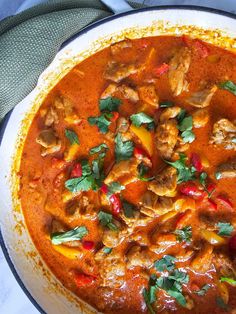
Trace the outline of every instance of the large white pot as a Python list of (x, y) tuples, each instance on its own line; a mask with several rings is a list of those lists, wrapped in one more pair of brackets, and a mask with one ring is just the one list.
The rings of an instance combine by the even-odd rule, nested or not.
[(18, 282), (35, 305), (41, 312), (62, 314), (73, 313), (95, 313), (96, 311), (91, 308), (65, 289), (45, 265), (35, 247), (26, 228), (17, 193), (19, 181), (17, 174), (24, 139), (32, 119), (47, 93), (73, 66), (92, 54), (104, 48), (114, 42), (126, 37), (135, 38), (165, 34), (180, 35), (185, 33), (228, 49), (236, 48), (236, 21), (235, 16), (218, 11), (194, 7), (156, 7), (129, 12), (107, 18), (96, 23), (82, 31), (59, 52), (52, 63), (40, 77), (36, 88), (20, 103), (16, 106), (7, 124), (0, 149), (0, 206), (1, 244), (7, 260)]

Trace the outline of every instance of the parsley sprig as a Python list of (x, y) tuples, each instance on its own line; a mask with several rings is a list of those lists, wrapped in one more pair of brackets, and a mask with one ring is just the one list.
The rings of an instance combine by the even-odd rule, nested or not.
[(232, 232), (233, 232), (234, 228), (230, 223), (223, 222), (219, 222), (219, 224), (218, 222), (216, 226), (218, 229), (218, 235), (223, 236), (231, 236)]
[(120, 133), (118, 133), (115, 139), (115, 152), (116, 160), (117, 162), (123, 160), (127, 160), (132, 157), (134, 148), (134, 144), (133, 142), (129, 140), (127, 141), (123, 141), (123, 140)]
[(178, 118), (178, 129), (180, 130), (182, 139), (184, 143), (191, 143), (195, 140), (195, 136), (193, 132), (192, 131), (193, 125), (193, 121), (192, 116), (188, 116), (186, 115), (186, 111), (183, 109), (181, 109), (181, 111), (177, 118)]
[(84, 226), (80, 226), (66, 232), (60, 232), (51, 234), (51, 240), (52, 244), (57, 245), (59, 245), (68, 242), (78, 240), (80, 240), (89, 233), (86, 227)]

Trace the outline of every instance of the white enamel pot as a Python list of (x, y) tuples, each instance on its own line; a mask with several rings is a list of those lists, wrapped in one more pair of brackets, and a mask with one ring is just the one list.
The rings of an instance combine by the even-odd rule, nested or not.
[(27, 131), (34, 116), (47, 93), (72, 67), (94, 53), (125, 37), (136, 38), (158, 35), (177, 35), (188, 34), (228, 49), (234, 49), (236, 45), (236, 19), (234, 15), (215, 10), (211, 10), (198, 7), (168, 6), (164, 7), (156, 7), (127, 12), (104, 19), (88, 27), (76, 35), (60, 50), (51, 64), (40, 77), (36, 88), (20, 103), (14, 109), (5, 128), (0, 149), (0, 219), (1, 233), (0, 240), (3, 251), (11, 269), (22, 288), (41, 313), (55, 314), (86, 313), (96, 313), (96, 311), (66, 290), (45, 265), (35, 247), (26, 228), (17, 193), (19, 185), (19, 179), (17, 175), (22, 147)]

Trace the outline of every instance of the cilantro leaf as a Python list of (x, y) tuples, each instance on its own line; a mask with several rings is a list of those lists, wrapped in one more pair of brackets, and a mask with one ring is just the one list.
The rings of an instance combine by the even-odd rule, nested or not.
[(69, 129), (65, 129), (65, 135), (69, 140), (71, 145), (76, 144), (80, 145), (78, 144), (80, 144), (78, 136), (74, 131)]
[(236, 95), (236, 84), (233, 82), (229, 80), (224, 82), (223, 82), (219, 84), (219, 86), (220, 88), (228, 91), (235, 95)]
[(186, 164), (186, 160), (187, 158), (185, 154), (181, 153), (179, 155), (180, 158), (174, 162), (167, 161), (165, 160), (166, 163), (177, 169), (178, 173), (178, 180), (177, 182), (178, 184), (184, 182), (192, 180), (196, 179), (195, 178), (195, 168), (191, 167), (188, 167)]
[(108, 197), (111, 196), (111, 195), (121, 191), (125, 189), (125, 186), (122, 185), (118, 182), (114, 182), (110, 183), (107, 187), (108, 187), (108, 194), (107, 192)]
[(161, 272), (166, 271), (164, 270), (170, 271), (174, 270), (175, 266), (174, 262), (176, 261), (176, 258), (170, 255), (165, 255), (164, 257), (159, 260), (155, 261), (154, 266), (157, 270), (157, 271)]
[(107, 151), (108, 150), (108, 146), (104, 143), (101, 144), (95, 147), (91, 148), (89, 153), (91, 154), (89, 155), (92, 155), (103, 151)]
[(151, 304), (153, 303), (153, 288), (152, 291), (151, 295), (150, 292), (145, 288), (144, 287), (142, 294), (145, 301), (147, 307), (151, 314), (156, 314), (156, 313), (153, 308)]
[(188, 226), (184, 227), (185, 228), (175, 230), (174, 234), (177, 236), (177, 240), (180, 242), (184, 242), (189, 243), (191, 242), (192, 234), (192, 230), (191, 226)]
[(118, 228), (113, 222), (113, 216), (110, 214), (103, 211), (100, 211), (98, 214), (98, 218), (101, 225), (110, 229), (110, 230), (117, 231), (118, 229)]
[(125, 200), (122, 201), (123, 209), (125, 217), (130, 218), (135, 218), (136, 207), (132, 204)]
[(131, 141), (123, 141), (121, 136), (120, 133), (118, 133), (115, 139), (115, 145), (116, 143), (115, 150), (116, 161), (127, 160), (131, 157), (132, 157), (134, 148), (134, 143)]
[(231, 278), (225, 277), (221, 277), (220, 280), (222, 282), (226, 282), (230, 284), (231, 285), (236, 286), (236, 280), (235, 280)]
[(143, 124), (152, 124), (152, 128), (153, 127), (154, 119), (149, 116), (143, 112), (139, 112), (139, 113), (131, 115), (130, 118), (131, 122), (132, 120), (133, 125), (137, 126), (135, 127), (139, 127)]
[(51, 234), (51, 240), (52, 244), (57, 245), (71, 241), (80, 240), (89, 233), (86, 227), (84, 226), (80, 226), (82, 227), (77, 227), (69, 231), (65, 232), (55, 233)]
[(160, 108), (164, 108), (173, 107), (174, 103), (171, 101), (162, 101), (164, 102), (160, 102)]
[(104, 246), (103, 251), (105, 254), (110, 254), (112, 250), (112, 248), (106, 247), (105, 248)]
[(215, 177), (217, 180), (221, 179), (222, 175), (221, 172), (215, 172)]
[(111, 121), (109, 119), (113, 117), (112, 113), (104, 113), (97, 117), (90, 117), (89, 116), (88, 121), (90, 125), (95, 125), (99, 128), (100, 132), (104, 134), (108, 132), (108, 128), (111, 123)]
[(210, 288), (211, 286), (209, 284), (205, 284), (200, 290), (194, 292), (196, 293), (196, 294), (200, 296), (204, 296)]
[(107, 98), (99, 100), (99, 108), (101, 112), (106, 111), (110, 112), (114, 112), (114, 111), (118, 112), (119, 107), (121, 104), (122, 103), (120, 99), (112, 97), (107, 97)]
[(218, 222), (220, 223), (216, 223), (218, 224), (216, 225), (219, 230), (218, 233), (218, 235), (223, 236), (230, 236), (234, 229), (234, 228), (230, 223)]
[(145, 176), (148, 172), (149, 171), (149, 167), (148, 167), (142, 162), (138, 167), (139, 176), (138, 178), (142, 181), (151, 181), (155, 178), (154, 176), (150, 177), (145, 177)]
[(221, 297), (217, 296), (216, 299), (216, 304), (222, 309), (227, 311), (228, 310), (228, 306)]
[(182, 132), (181, 135), (183, 142), (187, 143), (191, 143), (195, 140), (195, 136), (193, 132), (192, 133), (193, 121), (192, 116), (187, 116), (180, 119), (179, 117), (179, 120), (178, 129)]
[(182, 108), (181, 109), (181, 110), (177, 117), (178, 122), (181, 123), (181, 121), (185, 118), (186, 114), (186, 110)]

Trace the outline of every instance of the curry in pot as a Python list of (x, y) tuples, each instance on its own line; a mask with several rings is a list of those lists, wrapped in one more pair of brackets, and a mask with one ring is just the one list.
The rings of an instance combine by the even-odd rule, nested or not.
[(20, 196), (23, 210), (30, 234), (44, 260), (63, 285), (98, 310), (105, 313), (197, 313), (233, 313), (236, 308), (236, 147), (236, 58), (234, 54), (201, 41), (184, 36), (180, 37), (164, 36), (121, 41), (91, 56), (71, 70), (48, 95), (34, 118), (26, 139), (22, 156), (20, 174), (21, 183)]

